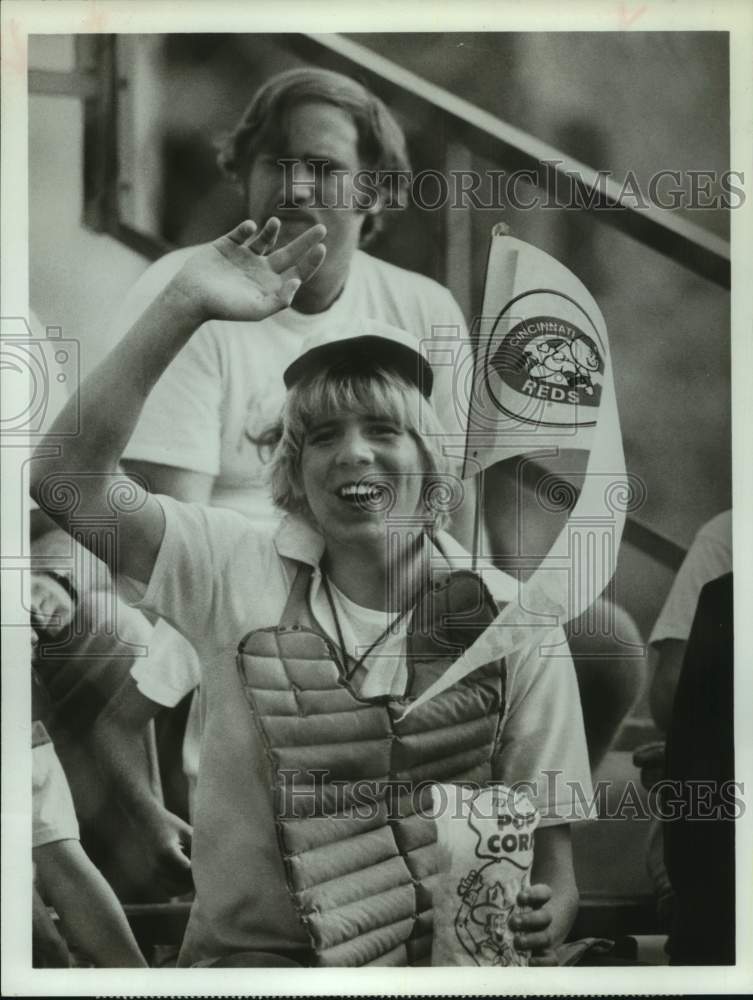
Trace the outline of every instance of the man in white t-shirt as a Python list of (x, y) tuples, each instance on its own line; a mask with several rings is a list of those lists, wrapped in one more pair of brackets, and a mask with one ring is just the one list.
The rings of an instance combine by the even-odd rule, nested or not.
[(699, 530), (676, 577), (649, 638), (653, 671), (651, 691), (651, 710), (657, 724), (664, 733), (668, 730), (677, 683), (701, 591), (705, 584), (732, 571), (732, 512), (727, 510), (714, 517)]
[[(259, 90), (220, 155), (220, 165), (243, 189), (251, 219), (281, 218), (281, 245), (318, 221), (327, 226), (327, 256), (321, 268), (296, 296), (295, 306), (253, 324), (215, 320), (204, 324), (166, 371), (150, 396), (123, 459), (128, 472), (142, 476), (152, 492), (240, 511), (259, 528), (277, 521), (266, 480), (273, 435), (285, 396), (281, 373), (298, 354), (304, 337), (340, 329), (346, 335), (354, 318), (372, 318), (396, 325), (424, 341), (438, 328), (453, 335), (465, 334), (464, 317), (449, 291), (430, 279), (382, 261), (362, 251), (382, 225), (385, 207), (397, 208), (400, 193), (393, 180), (409, 166), (402, 130), (380, 100), (353, 80), (328, 71), (305, 67), (277, 75)], [(176, 878), (175, 888), (184, 886), (188, 863), (183, 853), (191, 831), (183, 820), (170, 814), (146, 791), (135, 734), (164, 706), (173, 707), (198, 685), (200, 667), (192, 647), (163, 621), (156, 626), (149, 657), (137, 659), (131, 677), (100, 721), (101, 745), (160, 865)], [(146, 271), (125, 300), (119, 319), (120, 332), (126, 332), (196, 248), (187, 248), (167, 255)], [(198, 765), (200, 726), (197, 698), (193, 698), (183, 748), (183, 766), (188, 780), (189, 808)], [(455, 413), (449, 378), (435, 388), (436, 410), (446, 419)], [(466, 542), (469, 531), (458, 515), (452, 527)]]
[[(649, 666), (651, 671), (650, 706), (655, 723), (662, 733), (668, 733), (671, 725), (674, 700), (701, 592), (706, 584), (732, 571), (732, 511), (728, 510), (715, 516), (700, 528), (675, 578), (649, 638)], [(647, 855), (647, 865), (656, 892), (660, 917), (666, 923), (669, 919), (673, 894), (664, 862), (662, 824), (655, 820), (649, 840)], [(641, 768), (642, 783), (649, 790), (665, 777), (665, 744), (663, 740), (639, 747), (634, 754), (634, 763)]]

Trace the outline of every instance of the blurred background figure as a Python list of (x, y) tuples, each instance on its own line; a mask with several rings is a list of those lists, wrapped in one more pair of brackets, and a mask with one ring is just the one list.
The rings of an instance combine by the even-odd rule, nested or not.
[[(113, 783), (101, 766), (91, 741), (94, 722), (145, 647), (151, 628), (144, 616), (116, 600), (107, 566), (60, 530), (33, 503), (30, 518), (32, 572), (31, 583), (31, 616), (34, 644), (34, 691), (44, 724), (53, 740), (69, 786), (83, 846), (118, 894), (127, 899), (154, 899), (153, 879), (144, 869), (142, 854), (131, 819), (118, 800)], [(49, 428), (73, 387), (58, 376), (64, 373), (56, 359), (55, 338), (47, 342), (40, 335), (42, 323), (32, 315), (32, 329), (43, 344), (50, 392), (41, 429)], [(147, 726), (140, 735), (144, 766), (143, 779), (154, 795), (161, 796), (152, 726)]]
[(34, 573), (31, 586), (32, 650), (32, 852), (34, 877), (33, 898), (33, 964), (37, 967), (68, 967), (72, 965), (89, 964), (102, 967), (141, 967), (146, 965), (121, 906), (108, 882), (84, 851), (79, 838), (79, 827), (68, 782), (45, 725), (52, 715), (52, 700), (38, 678), (39, 655), (43, 644), (63, 632), (72, 622), (75, 614), (75, 595), (61, 582), (43, 573)]
[[(734, 778), (732, 730), (732, 622), (731, 581), (726, 584), (727, 603), (709, 593), (706, 607), (700, 607), (700, 598), (707, 584), (727, 577), (732, 572), (732, 515), (729, 509), (712, 518), (698, 532), (675, 579), (649, 639), (650, 703), (654, 720), (661, 734), (673, 734), (671, 766), (664, 739), (638, 748), (633, 756), (647, 791), (664, 778), (705, 778), (710, 765), (701, 765), (696, 754), (707, 755), (713, 746), (712, 758), (718, 762), (711, 767), (711, 778), (716, 780), (722, 772), (730, 782)], [(654, 822), (648, 846), (647, 863), (656, 893), (659, 916), (666, 931), (680, 918), (682, 908), (675, 898), (675, 888), (665, 860), (667, 838), (676, 837), (679, 844), (687, 834), (674, 833), (675, 824)], [(723, 842), (732, 834), (728, 823), (719, 834)], [(682, 676), (685, 693), (680, 703), (676, 697)], [(692, 823), (684, 828), (699, 831), (708, 830), (702, 825)], [(721, 846), (717, 852), (728, 860), (728, 850)], [(709, 628), (705, 638), (701, 633), (701, 621)], [(719, 892), (729, 900), (728, 891), (717, 886)], [(726, 874), (721, 883), (730, 889)]]
[(670, 782), (681, 782), (681, 818), (663, 823), (665, 864), (674, 895), (668, 945), (671, 965), (734, 965), (736, 952), (735, 898), (735, 819), (742, 813), (741, 784), (735, 788), (734, 745), (733, 578), (730, 572), (706, 584), (701, 590), (676, 689), (667, 740), (666, 777)]
[[(82, 963), (103, 967), (144, 967), (146, 963), (139, 949), (122, 908), (110, 885), (82, 848), (73, 803), (63, 769), (42, 723), (35, 721), (32, 736), (33, 830), (32, 853), (34, 868), (34, 964), (38, 967), (56, 967)], [(58, 921), (57, 926), (52, 920), (47, 906), (53, 908)]]
[(699, 530), (677, 575), (649, 638), (651, 678), (650, 703), (653, 717), (660, 730), (666, 733), (669, 728), (676, 689), (702, 589), (708, 583), (732, 572), (732, 511), (727, 509), (710, 520)]

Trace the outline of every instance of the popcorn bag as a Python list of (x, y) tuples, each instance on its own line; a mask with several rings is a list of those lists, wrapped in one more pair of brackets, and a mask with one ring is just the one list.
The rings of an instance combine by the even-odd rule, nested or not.
[(443, 872), (434, 893), (434, 931), (432, 953), (432, 966), (524, 966), (528, 964), (528, 953), (518, 951), (513, 944), (514, 932), (507, 926), (513, 914), (521, 911), (516, 902), (519, 891), (530, 884), (530, 871), (533, 860), (533, 833), (539, 821), (539, 814), (526, 795), (499, 784), (476, 791), (457, 785), (436, 785), (432, 788), (433, 814), (437, 827), (439, 852), (443, 862)]

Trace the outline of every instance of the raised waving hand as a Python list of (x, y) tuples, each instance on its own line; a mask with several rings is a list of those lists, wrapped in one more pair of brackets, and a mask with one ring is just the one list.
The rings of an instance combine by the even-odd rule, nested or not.
[(321, 225), (314, 226), (283, 247), (275, 249), (280, 230), (280, 221), (273, 217), (260, 230), (252, 220), (245, 220), (233, 230), (192, 255), (175, 278), (176, 287), (198, 311), (201, 319), (217, 319), (241, 321), (258, 321), (290, 305), (298, 288), (315, 273), (325, 257), (324, 238), (327, 230)]

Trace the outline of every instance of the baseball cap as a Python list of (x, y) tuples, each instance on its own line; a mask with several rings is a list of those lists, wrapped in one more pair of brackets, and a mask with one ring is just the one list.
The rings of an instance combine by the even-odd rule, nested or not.
[(360, 367), (368, 369), (380, 366), (394, 370), (416, 386), (428, 400), (431, 394), (433, 383), (433, 374), (430, 364), (421, 353), (419, 341), (411, 334), (397, 327), (375, 320), (357, 320), (344, 334), (342, 328), (316, 334), (303, 342), (299, 356), (288, 366), (283, 375), (286, 388), (290, 389), (305, 377), (323, 369), (333, 368), (357, 361)]

